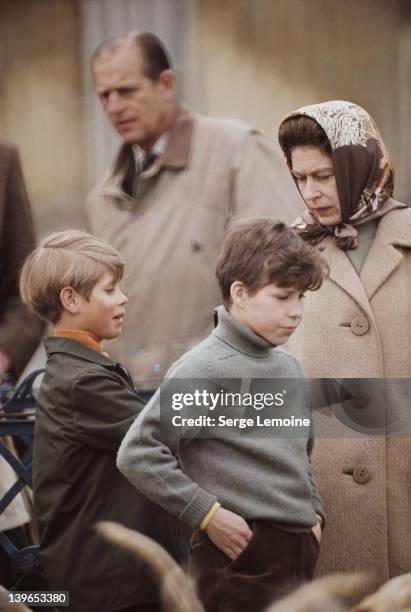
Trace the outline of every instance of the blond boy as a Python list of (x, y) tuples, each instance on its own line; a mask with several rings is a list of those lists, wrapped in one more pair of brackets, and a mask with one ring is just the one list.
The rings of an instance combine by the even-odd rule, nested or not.
[(49, 235), (26, 261), (21, 274), (20, 289), (23, 300), (32, 310), (54, 325), (54, 335), (46, 339), (47, 364), (37, 403), (34, 445), (34, 499), (40, 534), (40, 558), (53, 590), (70, 590), (70, 608), (78, 612), (159, 611), (157, 592), (142, 568), (136, 567), (120, 554), (100, 540), (92, 527), (97, 521), (111, 519), (153, 536), (178, 558), (178, 552), (167, 514), (136, 491), (115, 467), (116, 453), (122, 439), (143, 406), (136, 394), (130, 376), (123, 366), (102, 353), (101, 341), (118, 337), (121, 331), (127, 299), (118, 286), (123, 274), (124, 264), (118, 252), (103, 241), (83, 232), (65, 231)]

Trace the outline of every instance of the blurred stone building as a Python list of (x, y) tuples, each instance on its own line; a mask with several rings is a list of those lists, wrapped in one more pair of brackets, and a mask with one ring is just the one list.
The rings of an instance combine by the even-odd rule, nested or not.
[(227, 0), (1, 0), (0, 5), (0, 137), (19, 144), (39, 234), (55, 229), (82, 226), (82, 205), (87, 191), (109, 161), (118, 141), (108, 126), (92, 90), (88, 60), (95, 47), (106, 38), (130, 29), (148, 30), (157, 34), (167, 45), (175, 61), (181, 98), (194, 109), (215, 116), (233, 116), (249, 122), (274, 139), (278, 122), (288, 111), (301, 105), (329, 99), (351, 99), (373, 113), (393, 156), (397, 170), (397, 198), (411, 203), (411, 175), (408, 162), (411, 158), (411, 2), (407, 0)]

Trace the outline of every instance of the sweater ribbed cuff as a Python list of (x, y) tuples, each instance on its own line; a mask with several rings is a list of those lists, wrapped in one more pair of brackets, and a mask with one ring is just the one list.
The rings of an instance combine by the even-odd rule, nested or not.
[(198, 527), (202, 522), (204, 518), (208, 513), (217, 500), (217, 498), (201, 488), (199, 488), (193, 498), (180, 515), (179, 518), (190, 526), (194, 528)]

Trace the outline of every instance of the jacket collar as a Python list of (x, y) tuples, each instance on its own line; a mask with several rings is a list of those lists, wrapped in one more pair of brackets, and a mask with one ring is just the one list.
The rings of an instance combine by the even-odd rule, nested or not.
[(101, 339), (97, 336), (91, 332), (84, 330), (77, 330), (62, 328), (55, 328), (53, 333), (54, 337), (62, 337), (71, 339), (76, 340), (87, 346), (97, 352), (102, 353), (101, 343)]
[(181, 169), (187, 166), (191, 147), (191, 142), (194, 125), (194, 116), (187, 108), (182, 105), (178, 105), (175, 120), (170, 130), (170, 135), (164, 155), (159, 158), (159, 166)]
[(320, 249), (330, 268), (330, 280), (334, 282), (359, 304), (363, 311), (372, 317), (369, 301), (378, 289), (399, 265), (403, 257), (399, 247), (411, 247), (411, 216), (408, 209), (395, 209), (380, 219), (376, 235), (367, 257), (360, 275), (354, 274), (352, 265), (344, 251), (338, 248), (333, 237), (327, 237), (321, 242)]
[(238, 321), (229, 314), (223, 305), (217, 307), (218, 323), (212, 334), (235, 349), (250, 356), (262, 358), (268, 356), (274, 347), (271, 343), (257, 335), (245, 327)]
[(104, 354), (96, 351), (90, 348), (80, 341), (64, 337), (53, 337), (44, 338), (44, 343), (47, 355), (48, 356), (57, 353), (64, 353), (72, 355), (86, 361), (109, 367), (114, 367), (118, 364)]
[[(159, 156), (157, 160), (144, 173), (145, 178), (149, 178), (159, 173), (161, 168), (165, 167), (178, 170), (187, 167), (191, 148), (191, 142), (194, 125), (194, 116), (184, 105), (178, 105), (174, 122), (170, 129), (170, 133), (166, 149), (163, 155)], [(109, 171), (108, 177), (103, 186), (102, 191), (102, 195), (119, 197), (125, 199), (131, 199), (123, 190), (122, 185), (130, 166), (135, 162), (131, 145), (123, 144), (120, 148)]]
[(44, 343), (46, 351), (47, 358), (54, 354), (67, 354), (78, 358), (87, 362), (97, 364), (114, 371), (127, 381), (133, 390), (134, 384), (130, 375), (126, 368), (121, 364), (112, 360), (104, 354), (96, 351), (85, 345), (81, 342), (67, 338), (61, 337), (49, 337), (44, 339)]

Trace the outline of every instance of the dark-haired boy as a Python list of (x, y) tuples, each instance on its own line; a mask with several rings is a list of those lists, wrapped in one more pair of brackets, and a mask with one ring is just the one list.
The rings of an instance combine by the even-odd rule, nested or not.
[[(269, 379), (298, 379), (303, 377), (301, 367), (293, 356), (277, 347), (287, 341), (303, 315), (303, 291), (319, 289), (323, 278), (324, 266), (318, 253), (283, 224), (266, 219), (238, 223), (226, 234), (216, 272), (225, 305), (218, 307), (218, 325), (209, 337), (179, 359), (171, 368), (162, 386), (131, 427), (120, 447), (118, 465), (123, 474), (141, 491), (195, 530), (191, 540), (190, 568), (197, 581), (199, 593), (207, 612), (259, 612), (272, 600), (312, 577), (318, 555), (323, 509), (311, 472), (309, 457), (312, 445), (309, 429), (295, 436), (262, 437), (257, 435), (215, 436), (203, 437), (195, 427), (160, 428), (160, 398), (175, 379), (204, 379), (204, 388), (211, 393), (222, 379), (238, 380)], [(309, 421), (309, 409), (303, 400), (295, 408), (298, 415)]]
[(117, 337), (121, 331), (127, 299), (118, 286), (123, 274), (124, 263), (118, 252), (104, 241), (86, 233), (72, 230), (51, 234), (33, 251), (24, 264), (20, 281), (20, 289), (23, 300), (30, 308), (54, 325), (54, 336), (45, 340), (47, 359), (46, 371), (37, 400), (33, 471), (35, 511), (40, 533), (40, 559), (54, 591), (69, 591), (70, 609), (77, 612), (160, 612), (159, 594), (146, 573), (144, 566), (131, 563), (126, 555), (103, 542), (94, 530), (95, 522), (103, 520), (113, 520), (152, 536), (178, 558), (178, 548), (166, 513), (136, 491), (117, 469), (115, 461), (118, 446), (143, 405), (136, 395), (132, 382), (125, 368), (102, 353), (101, 341)]

